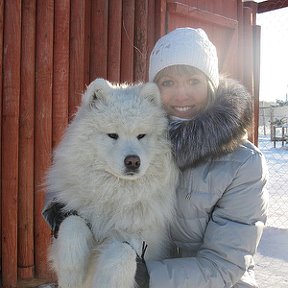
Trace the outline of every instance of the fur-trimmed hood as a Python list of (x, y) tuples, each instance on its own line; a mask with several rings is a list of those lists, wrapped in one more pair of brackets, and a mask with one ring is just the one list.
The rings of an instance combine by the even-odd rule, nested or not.
[(216, 94), (215, 101), (212, 106), (191, 120), (185, 121), (170, 120), (170, 129), (169, 131), (174, 153), (178, 166), (182, 169), (194, 166), (208, 159), (214, 159), (233, 151), (243, 140), (248, 128), (252, 121), (252, 105), (251, 96), (243, 86), (234, 80), (225, 78), (221, 78)]

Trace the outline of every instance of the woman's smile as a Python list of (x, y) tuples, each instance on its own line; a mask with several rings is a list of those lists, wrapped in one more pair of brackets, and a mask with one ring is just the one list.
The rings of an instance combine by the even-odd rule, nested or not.
[(180, 112), (185, 112), (193, 108), (195, 106), (188, 106), (180, 107), (182, 106), (178, 107), (174, 107), (174, 109)]
[(196, 105), (191, 105), (187, 106), (171, 106), (169, 110), (170, 110), (171, 115), (178, 117), (187, 119), (191, 118), (191, 115), (196, 113), (197, 108)]

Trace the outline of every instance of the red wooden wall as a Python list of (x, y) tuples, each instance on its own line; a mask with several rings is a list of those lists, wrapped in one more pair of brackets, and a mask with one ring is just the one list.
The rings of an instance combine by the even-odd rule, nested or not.
[[(47, 167), (51, 164), (51, 151), (59, 141), (68, 122), (72, 118), (86, 85), (96, 77), (103, 77), (113, 81), (129, 82), (147, 79), (148, 57), (156, 39), (174, 27), (184, 24), (179, 16), (175, 17), (176, 1), (155, 0), (12, 0), (0, 0), (0, 85), (0, 110), (1, 156), (0, 221), (1, 239), (0, 258), (3, 287), (17, 287), (18, 280), (38, 278), (49, 279), (53, 278), (47, 267), (47, 250), (50, 240), (50, 231), (40, 215), (44, 200), (43, 181)], [(253, 8), (244, 8), (241, 0), (187, 0), (178, 2), (210, 13), (220, 15), (213, 18), (225, 20), (237, 29), (237, 36), (233, 41), (235, 52), (225, 67), (227, 71), (244, 82), (251, 91), (255, 92), (254, 49), (253, 41), (254, 37)], [(221, 38), (217, 37), (220, 55), (226, 54), (221, 45)], [(212, 31), (211, 22), (199, 19)], [(198, 22), (187, 22), (191, 27), (198, 27)]]

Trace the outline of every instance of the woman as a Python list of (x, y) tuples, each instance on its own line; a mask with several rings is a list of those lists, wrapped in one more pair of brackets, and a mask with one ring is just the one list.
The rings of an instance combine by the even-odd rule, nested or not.
[(174, 222), (170, 230), (174, 246), (173, 258), (146, 263), (150, 277), (150, 287), (179, 287), (211, 287), (215, 288), (232, 287), (257, 287), (253, 270), (253, 256), (260, 240), (267, 215), (268, 197), (265, 188), (267, 173), (264, 157), (258, 149), (244, 137), (252, 120), (251, 98), (244, 87), (232, 80), (219, 77), (217, 53), (215, 47), (202, 29), (180, 28), (169, 33), (158, 40), (151, 54), (148, 80), (156, 82), (160, 90), (163, 105), (170, 119), (170, 135), (177, 164), (181, 170), (180, 183), (177, 190), (177, 210)]
[[(175, 220), (169, 229), (173, 245), (170, 258), (163, 261), (139, 261), (135, 280), (140, 287), (190, 288), (257, 287), (253, 270), (253, 256), (260, 240), (267, 215), (268, 197), (265, 188), (267, 173), (264, 157), (258, 149), (244, 137), (252, 120), (251, 98), (243, 86), (232, 80), (219, 77), (217, 52), (215, 48), (202, 29), (180, 28), (169, 33), (158, 40), (151, 54), (148, 80), (156, 82), (159, 87), (164, 108), (168, 115), (170, 123), (170, 135), (176, 160), (181, 172), (179, 186), (177, 190), (177, 203)], [(73, 212), (63, 215), (61, 211), (61, 204), (55, 203), (44, 211), (44, 215), (56, 233), (62, 220)]]

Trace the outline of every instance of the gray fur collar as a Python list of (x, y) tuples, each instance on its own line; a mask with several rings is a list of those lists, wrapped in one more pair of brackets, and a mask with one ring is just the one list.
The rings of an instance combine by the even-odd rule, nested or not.
[(234, 80), (222, 78), (216, 93), (216, 99), (212, 106), (208, 109), (194, 118), (188, 121), (184, 121), (170, 120), (170, 124), (169, 132), (172, 143), (173, 150), (178, 166), (183, 169), (197, 165), (208, 159), (214, 159), (233, 151), (239, 144), (243, 142), (243, 138), (248, 128), (252, 121), (252, 105), (251, 96), (243, 86)]

